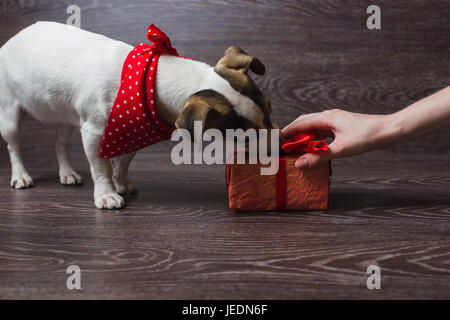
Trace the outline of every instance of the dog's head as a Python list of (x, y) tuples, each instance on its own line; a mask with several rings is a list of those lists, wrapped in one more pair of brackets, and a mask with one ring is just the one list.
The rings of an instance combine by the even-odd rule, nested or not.
[(176, 127), (186, 129), (193, 133), (194, 121), (202, 121), (204, 130), (215, 128), (223, 132), (227, 129), (271, 129), (275, 127), (270, 120), (271, 107), (269, 98), (262, 93), (248, 74), (249, 70), (258, 75), (263, 75), (266, 69), (260, 60), (247, 54), (240, 47), (232, 46), (226, 50), (224, 55), (214, 68), (214, 76), (211, 80), (210, 89), (202, 90), (191, 95), (185, 104), (181, 113), (175, 123)]

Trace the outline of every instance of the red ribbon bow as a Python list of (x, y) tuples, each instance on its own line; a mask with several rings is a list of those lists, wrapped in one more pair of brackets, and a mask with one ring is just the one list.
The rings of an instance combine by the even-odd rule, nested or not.
[(173, 47), (169, 38), (166, 34), (153, 24), (151, 24), (148, 29), (147, 32), (147, 37), (149, 41), (153, 42), (154, 46), (155, 49), (167, 54), (172, 55), (178, 56), (178, 54), (177, 50)]
[(328, 144), (324, 141), (320, 140), (316, 140), (318, 137), (317, 133), (309, 132), (307, 133), (300, 133), (296, 135), (292, 138), (286, 140), (281, 147), (284, 152), (288, 154), (293, 153), (313, 153), (318, 154), (326, 152), (328, 149)]

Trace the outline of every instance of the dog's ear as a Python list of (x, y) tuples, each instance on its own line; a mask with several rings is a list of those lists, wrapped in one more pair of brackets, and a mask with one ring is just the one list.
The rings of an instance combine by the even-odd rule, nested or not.
[(249, 55), (242, 49), (236, 46), (230, 46), (225, 52), (224, 57), (219, 60), (215, 68), (219, 70), (228, 69), (232, 69), (240, 72), (247, 75), (249, 69), (253, 72), (258, 75), (265, 75), (265, 67), (261, 61), (257, 58)]
[(194, 121), (202, 121), (203, 131), (212, 128), (218, 129), (224, 134), (226, 129), (235, 129), (245, 125), (245, 120), (237, 115), (230, 102), (221, 94), (213, 90), (209, 89), (200, 91), (192, 95), (185, 104), (181, 113), (176, 120), (175, 125), (178, 128), (186, 129), (190, 132), (192, 139), (194, 136)]

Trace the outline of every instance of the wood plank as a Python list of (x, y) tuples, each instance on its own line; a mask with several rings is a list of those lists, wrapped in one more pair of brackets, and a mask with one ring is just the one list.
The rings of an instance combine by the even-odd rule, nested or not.
[[(335, 161), (331, 195), (332, 210), (325, 212), (294, 212), (234, 213), (227, 209), (223, 166), (175, 166), (168, 161), (171, 143), (167, 142), (145, 149), (132, 164), (130, 178), (139, 186), (140, 194), (131, 199), (124, 210), (108, 212), (94, 209), (87, 163), (83, 153), (79, 134), (73, 135), (71, 152), (77, 169), (83, 174), (85, 185), (72, 188), (59, 186), (53, 148), (54, 130), (27, 117), (22, 132), (25, 160), (37, 185), (33, 189), (16, 191), (8, 187), (10, 171), (4, 142), (0, 141), (0, 298), (151, 298), (232, 299), (395, 298), (437, 299), (450, 298), (450, 152), (450, 132), (442, 132), (386, 150)], [(260, 58), (267, 66), (267, 76), (255, 78), (260, 87), (271, 96), (275, 121), (283, 126), (300, 114), (338, 107), (357, 112), (384, 113), (393, 112), (450, 84), (449, 33), (450, 6), (447, 0), (420, 0), (376, 1), (382, 10), (382, 30), (370, 31), (365, 28), (366, 10), (371, 1), (237, 0), (232, 2), (181, 0), (164, 1), (126, 0), (96, 1), (78, 0), (82, 13), (82, 27), (133, 44), (144, 41), (147, 24), (154, 22), (165, 30), (183, 55), (214, 64), (229, 45), (236, 44)], [(0, 46), (23, 28), (38, 20), (66, 21), (67, 2), (44, 0), (18, 1), (0, 1)], [(82, 268), (82, 291), (66, 290), (66, 267), (76, 263)], [(371, 264), (380, 265), (382, 272), (382, 290), (366, 289), (366, 267)]]
[[(368, 155), (335, 162), (332, 189), (332, 210), (328, 212), (289, 212), (235, 213), (227, 210), (222, 166), (174, 166), (167, 161), (168, 154), (140, 155), (133, 165), (131, 177), (140, 189), (140, 194), (131, 200), (125, 210), (108, 212), (93, 209), (92, 184), (88, 178), (82, 187), (63, 187), (58, 184), (56, 171), (39, 170), (35, 176), (36, 187), (19, 191), (11, 189), (4, 183), (0, 186), (0, 223), (1, 233), (0, 250), (1, 298), (238, 298), (450, 298), (448, 258), (450, 254), (449, 238), (450, 220), (449, 162), (439, 157), (413, 160), (399, 159), (380, 162)], [(72, 263), (82, 268), (82, 292), (72, 292), (65, 288), (65, 268)], [(366, 289), (366, 267), (375, 263), (382, 268), (382, 290), (375, 292)], [(9, 174), (8, 170), (0, 170), (0, 181), (7, 181)], [(86, 179), (89, 173), (83, 169), (83, 175)]]

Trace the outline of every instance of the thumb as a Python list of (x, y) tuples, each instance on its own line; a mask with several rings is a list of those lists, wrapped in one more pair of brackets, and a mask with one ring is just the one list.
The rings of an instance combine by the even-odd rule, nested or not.
[(316, 154), (308, 153), (303, 155), (296, 160), (295, 165), (298, 169), (303, 169), (301, 170), (315, 168), (328, 161), (332, 158), (331, 157), (326, 151), (326, 153), (320, 154)]
[(315, 168), (335, 158), (339, 157), (341, 148), (340, 149), (341, 143), (335, 140), (329, 146), (327, 151), (323, 153), (319, 154), (307, 153), (301, 156), (296, 160), (295, 165), (298, 169), (310, 169)]

